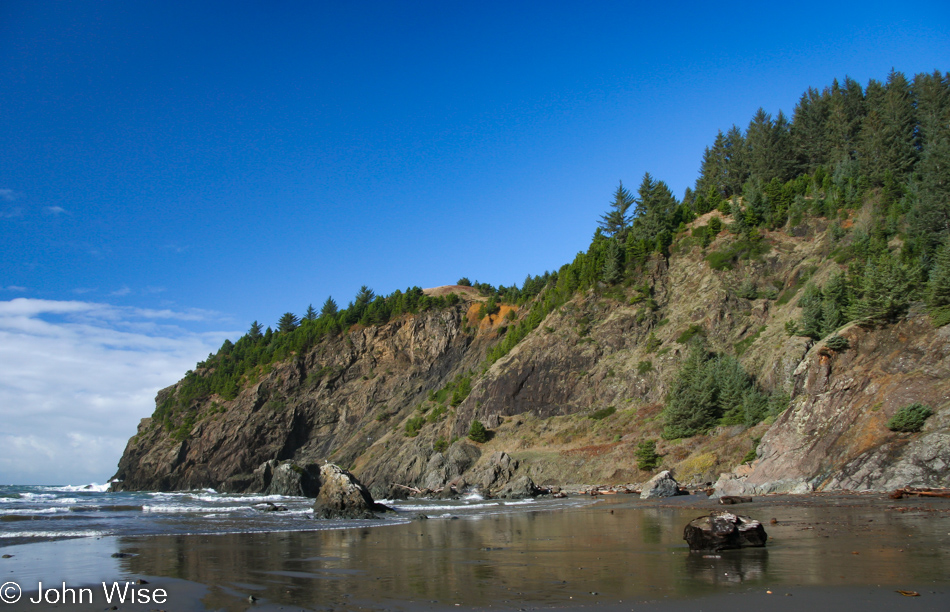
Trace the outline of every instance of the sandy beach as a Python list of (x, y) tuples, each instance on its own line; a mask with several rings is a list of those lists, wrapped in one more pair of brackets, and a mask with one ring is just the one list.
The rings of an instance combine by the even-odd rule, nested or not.
[[(730, 509), (763, 521), (770, 537), (767, 548), (707, 554), (689, 553), (681, 535), (687, 521), (722, 506), (701, 496), (685, 496), (663, 501), (642, 501), (631, 496), (607, 496), (588, 506), (563, 511), (540, 511), (462, 519), (443, 517), (390, 526), (315, 532), (87, 538), (11, 546), (0, 549), (8, 557), (0, 560), (4, 582), (14, 582), (23, 590), (20, 601), (4, 609), (123, 610), (324, 610), (565, 609), (631, 610), (642, 609), (732, 610), (738, 605), (782, 609), (950, 610), (950, 501), (939, 499), (890, 500), (884, 495), (817, 495), (765, 497)], [(107, 601), (102, 584), (146, 581), (131, 587), (149, 594), (149, 602)], [(62, 582), (69, 588), (89, 587), (91, 601), (62, 603)], [(55, 591), (37, 596), (37, 584)], [(156, 589), (162, 589), (167, 597), (155, 599)], [(915, 591), (919, 596), (905, 596), (896, 591)]]

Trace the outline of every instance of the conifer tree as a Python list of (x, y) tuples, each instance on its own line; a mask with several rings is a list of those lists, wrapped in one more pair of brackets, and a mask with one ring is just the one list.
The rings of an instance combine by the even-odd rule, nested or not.
[(621, 180), (614, 194), (614, 201), (610, 204), (611, 209), (601, 217), (599, 224), (600, 227), (607, 236), (614, 236), (619, 240), (624, 240), (631, 219), (629, 210), (634, 203), (634, 199), (628, 190), (624, 188)]
[(311, 303), (307, 309), (303, 318), (306, 321), (311, 322), (317, 319), (317, 314)]
[(251, 340), (256, 341), (262, 338), (262, 329), (260, 325), (257, 320), (253, 321), (249, 330), (248, 335)]
[(950, 306), (950, 238), (947, 238), (942, 246), (938, 249), (934, 260), (934, 264), (931, 270), (927, 288), (927, 303), (932, 308), (942, 308)]
[(338, 310), (337, 303), (333, 300), (332, 296), (328, 296), (322, 307), (320, 315), (323, 317), (333, 317), (337, 314)]
[(608, 241), (605, 253), (605, 261), (603, 271), (603, 281), (610, 285), (616, 284), (622, 279), (623, 269), (623, 251), (617, 238), (613, 238)]
[(292, 312), (285, 312), (278, 321), (278, 332), (283, 333), (293, 331), (299, 325), (299, 319)]

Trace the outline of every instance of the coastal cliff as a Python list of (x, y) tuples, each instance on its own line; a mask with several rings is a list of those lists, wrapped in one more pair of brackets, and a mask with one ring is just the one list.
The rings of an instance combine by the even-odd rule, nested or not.
[[(724, 216), (714, 211), (692, 221), (674, 238), (668, 257), (656, 253), (643, 264), (640, 281), (580, 291), (552, 310), (509, 351), (492, 361), (490, 353), (540, 306), (545, 293), (520, 306), (503, 304), (494, 315), (483, 312), (485, 299), (467, 287), (441, 287), (437, 293), (456, 293), (460, 300), (446, 307), (401, 315), (380, 325), (354, 325), (322, 338), (311, 347), (247, 372), (232, 400), (216, 393), (188, 400), (189, 421), (177, 430), (158, 418), (144, 419), (119, 462), (116, 487), (132, 490), (176, 490), (208, 487), (234, 492), (266, 490), (260, 467), (272, 459), (305, 466), (331, 461), (350, 469), (378, 496), (390, 495), (394, 484), (437, 491), (451, 485), (492, 490), (524, 475), (539, 484), (644, 482), (653, 472), (638, 467), (637, 449), (653, 441), (663, 469), (671, 469), (680, 482), (699, 485), (717, 480), (722, 491), (882, 490), (899, 485), (950, 486), (950, 327), (938, 328), (918, 307), (891, 323), (845, 326), (835, 333), (848, 342), (834, 351), (822, 341), (790, 333), (790, 325), (801, 319), (805, 284), (825, 282), (843, 268), (828, 256), (833, 244), (824, 219), (802, 224), (793, 233), (765, 232), (763, 253), (717, 268), (708, 262), (709, 252), (726, 252), (741, 239), (724, 231), (704, 247), (689, 234)], [(761, 392), (782, 405), (761, 421), (716, 426), (689, 437), (664, 439), (664, 406), (697, 340), (713, 355), (735, 356)], [(924, 402), (935, 412), (920, 433), (893, 433), (884, 425), (904, 404)], [(488, 427), (489, 439), (477, 443), (465, 437), (476, 420)], [(158, 393), (158, 407), (183, 394), (183, 381)], [(211, 376), (214, 365), (196, 369), (194, 376)]]

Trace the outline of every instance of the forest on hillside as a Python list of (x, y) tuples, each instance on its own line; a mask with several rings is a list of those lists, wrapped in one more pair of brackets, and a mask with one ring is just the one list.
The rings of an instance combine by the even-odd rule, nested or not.
[[(835, 246), (832, 255), (843, 269), (822, 286), (808, 285), (799, 299), (803, 318), (786, 326), (789, 333), (835, 342), (835, 331), (851, 321), (874, 326), (898, 320), (913, 302), (925, 302), (937, 327), (950, 321), (950, 73), (921, 73), (910, 78), (893, 70), (884, 81), (871, 80), (865, 87), (849, 78), (803, 92), (790, 117), (759, 109), (746, 127), (719, 131), (703, 155), (696, 184), (678, 200), (665, 183), (645, 172), (635, 193), (620, 183), (595, 229), (589, 248), (556, 271), (527, 277), (521, 287), (496, 286), (460, 279), (459, 284), (474, 286), (487, 300), (482, 314), (491, 314), (501, 303), (521, 305), (516, 319), (500, 329), (501, 337), (486, 353), (485, 367), (504, 356), (551, 313), (579, 292), (594, 290), (608, 297), (633, 292), (647, 317), (657, 307), (644, 271), (650, 261), (699, 244), (704, 250), (721, 231), (735, 236), (726, 249), (704, 255), (712, 269), (728, 269), (769, 249), (765, 231), (795, 232), (809, 219), (827, 219)], [(192, 404), (215, 394), (228, 401), (272, 363), (300, 355), (325, 338), (361, 326), (379, 325), (406, 314), (456, 306), (458, 295), (431, 297), (417, 286), (380, 297), (365, 285), (344, 309), (329, 296), (318, 313), (311, 305), (301, 318), (288, 311), (273, 330), (254, 321), (248, 333), (235, 342), (226, 340), (220, 349), (187, 373), (176, 394), (159, 404), (153, 417), (170, 431), (187, 432), (193, 423)], [(760, 392), (734, 356), (713, 354), (696, 342), (668, 396), (665, 436), (675, 438), (697, 434), (717, 423), (754, 423), (785, 408), (788, 400)], [(778, 288), (760, 288), (748, 282), (737, 289), (745, 298), (778, 297)], [(714, 210), (720, 211), (704, 225), (687, 230), (687, 224)], [(858, 227), (851, 222), (859, 211), (869, 220)]]

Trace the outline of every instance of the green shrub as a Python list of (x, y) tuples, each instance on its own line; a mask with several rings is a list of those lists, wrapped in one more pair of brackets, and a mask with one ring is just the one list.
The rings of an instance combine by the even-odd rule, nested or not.
[(652, 331), (646, 342), (644, 347), (647, 353), (653, 353), (661, 346), (662, 342), (657, 338)]
[(644, 374), (653, 370), (652, 361), (640, 361), (637, 366), (637, 370), (640, 375)]
[(433, 446), (433, 450), (440, 453), (445, 451), (449, 446), (448, 441), (443, 437), (439, 437), (435, 442)]
[(941, 327), (950, 323), (950, 307), (943, 307), (939, 308), (935, 308), (930, 311), (932, 322), (935, 328)]
[(469, 430), (468, 438), (475, 442), (482, 443), (487, 442), (490, 436), (489, 432), (479, 420), (473, 420)]
[(616, 412), (616, 408), (612, 406), (595, 411), (588, 417), (594, 420), (602, 420), (612, 415)]
[(662, 460), (661, 456), (656, 453), (656, 440), (647, 440), (639, 443), (634, 453), (637, 460), (637, 466), (639, 470), (650, 471), (658, 467)]
[(703, 334), (703, 330), (700, 325), (692, 324), (677, 338), (676, 342), (682, 344), (687, 344), (694, 337), (699, 334)]
[(886, 424), (887, 428), (896, 432), (919, 432), (923, 426), (926, 419), (930, 417), (933, 413), (931, 409), (919, 403), (914, 403), (900, 409)]
[(830, 349), (834, 351), (844, 351), (850, 348), (847, 338), (838, 335), (834, 335), (825, 340), (825, 345)]
[(757, 449), (761, 441), (761, 437), (753, 437), (752, 440), (752, 447), (742, 459), (741, 464), (746, 464), (750, 463), (756, 459)]
[(409, 419), (405, 425), (405, 435), (408, 437), (416, 437), (419, 433), (425, 423), (425, 416), (417, 416)]
[(758, 299), (759, 293), (756, 284), (752, 279), (746, 279), (741, 284), (737, 292), (737, 296), (744, 299), (753, 300)]

